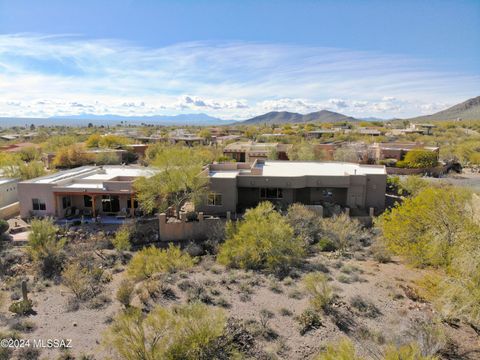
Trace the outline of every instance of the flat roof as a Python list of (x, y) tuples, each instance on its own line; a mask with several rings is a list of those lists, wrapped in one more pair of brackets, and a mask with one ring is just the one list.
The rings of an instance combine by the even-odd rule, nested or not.
[(340, 162), (311, 162), (307, 161), (303, 162), (287, 161), (265, 161), (265, 164), (258, 164), (257, 167), (261, 167), (263, 171), (263, 176), (333, 176), (356, 175), (379, 174), (386, 174), (385, 166), (368, 166), (354, 163)]
[(0, 185), (13, 182), (17, 182), (18, 180), (19, 179), (7, 178), (0, 178)]
[(238, 170), (223, 171), (219, 170), (221, 171), (211, 171), (209, 174), (210, 177), (215, 178), (234, 178), (241, 172)]
[(60, 171), (60, 172), (45, 176), (24, 181), (27, 183), (50, 184), (54, 184), (60, 181), (71, 180), (80, 183), (84, 180), (101, 182), (110, 180), (119, 177), (137, 177), (153, 175), (154, 170), (147, 168), (128, 166), (124, 166), (120, 165), (116, 166), (112, 165), (108, 165), (104, 166), (84, 166), (68, 170)]

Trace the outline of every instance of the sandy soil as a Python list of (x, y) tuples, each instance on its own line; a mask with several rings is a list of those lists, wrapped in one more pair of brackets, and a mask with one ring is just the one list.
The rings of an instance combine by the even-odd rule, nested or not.
[[(177, 298), (158, 300), (164, 306), (186, 302), (187, 292), (180, 289), (182, 282), (189, 281), (203, 287), (215, 304), (221, 298), (230, 305), (224, 309), (230, 316), (246, 320), (253, 319), (259, 321), (261, 309), (267, 309), (274, 314), (268, 325), (276, 335), (275, 340), (258, 339), (260, 347), (282, 359), (296, 360), (310, 358), (320, 350), (327, 342), (347, 336), (353, 340), (359, 353), (369, 358), (377, 359), (385, 343), (405, 340), (405, 332), (418, 320), (432, 317), (435, 313), (429, 304), (411, 300), (404, 290), (405, 286), (414, 286), (414, 281), (423, 275), (424, 271), (412, 269), (397, 261), (385, 264), (380, 264), (371, 260), (331, 259), (324, 255), (316, 255), (308, 260), (311, 268), (321, 270), (330, 278), (338, 296), (338, 315), (322, 315), (322, 326), (301, 336), (299, 330), (299, 325), (295, 317), (309, 306), (309, 297), (303, 293), (300, 277), (305, 273), (299, 273), (300, 278), (279, 280), (260, 273), (226, 269), (207, 259), (188, 272), (171, 275), (167, 282)], [(96, 359), (104, 359), (108, 352), (99, 344), (110, 319), (122, 308), (113, 295), (125, 273), (114, 274), (104, 293), (113, 300), (98, 311), (82, 307), (76, 311), (67, 312), (67, 303), (71, 294), (62, 285), (55, 285), (30, 295), (35, 303), (34, 309), (37, 313), (28, 318), (38, 326), (32, 333), (23, 334), (24, 338), (37, 339), (60, 338), (72, 339), (72, 354), (94, 354)], [(462, 359), (480, 359), (480, 337), (469, 327), (462, 325), (456, 328), (443, 324), (444, 329), (455, 346)], [(351, 305), (351, 299), (357, 295), (376, 307), (375, 316), (365, 316)], [(52, 360), (59, 354), (58, 350), (43, 350), (41, 355)], [(293, 314), (289, 316), (282, 315), (279, 309), (289, 309)], [(7, 319), (3, 319), (4, 330), (13, 317), (9, 314)], [(346, 319), (345, 324), (338, 324), (339, 315)], [(137, 297), (132, 304), (140, 305)]]

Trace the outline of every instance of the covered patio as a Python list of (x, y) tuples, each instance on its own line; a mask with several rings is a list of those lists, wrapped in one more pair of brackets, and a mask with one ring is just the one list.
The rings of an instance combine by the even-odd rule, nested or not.
[(111, 221), (111, 219), (124, 219), (141, 215), (138, 206), (138, 202), (135, 198), (135, 193), (131, 192), (94, 192), (90, 191), (74, 192), (62, 192), (54, 192), (55, 200), (55, 211), (57, 218), (69, 220), (74, 219), (95, 219), (95, 221), (101, 221), (102, 218)]

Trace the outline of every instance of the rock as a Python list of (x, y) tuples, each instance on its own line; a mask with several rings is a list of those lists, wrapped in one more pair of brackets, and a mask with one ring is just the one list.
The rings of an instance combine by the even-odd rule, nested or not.
[(77, 323), (75, 322), (74, 321), (72, 325), (74, 326), (72, 327), (77, 327)]

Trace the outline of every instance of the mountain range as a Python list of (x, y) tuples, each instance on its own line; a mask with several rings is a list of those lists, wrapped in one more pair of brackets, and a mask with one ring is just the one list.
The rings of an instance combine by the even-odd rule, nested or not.
[(412, 118), (407, 120), (418, 122), (419, 121), (432, 121), (451, 120), (455, 120), (459, 119), (464, 120), (480, 120), (480, 96), (477, 96), (461, 103), (431, 115), (421, 116)]
[(302, 114), (284, 111), (280, 112), (276, 111), (271, 112), (242, 121), (241, 124), (268, 124), (291, 123), (320, 122), (333, 122), (331, 123), (349, 121), (359, 121), (358, 119), (338, 113), (326, 110), (323, 110), (303, 115)]
[[(16, 118), (0, 117), (0, 127), (7, 127), (28, 125), (33, 124), (37, 126), (41, 125), (50, 126), (54, 125), (75, 126), (85, 126), (89, 124), (111, 126), (122, 123), (133, 124), (131, 125), (149, 124), (169, 126), (185, 126), (189, 125), (204, 126), (213, 126), (239, 124), (243, 125), (260, 124), (272, 124), (318, 122), (352, 122), (364, 120), (371, 121), (380, 121), (384, 119), (372, 118), (356, 118), (328, 110), (323, 110), (306, 114), (283, 111), (274, 111), (241, 121), (226, 120), (204, 114), (194, 114), (139, 116), (103, 115), (85, 114), (66, 116), (58, 116), (47, 118)], [(431, 115), (421, 116), (405, 119), (414, 122), (419, 122), (463, 119), (464, 120), (480, 120), (480, 95)]]

